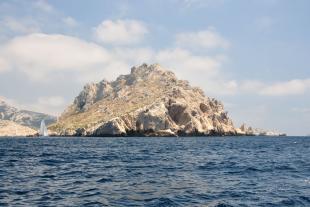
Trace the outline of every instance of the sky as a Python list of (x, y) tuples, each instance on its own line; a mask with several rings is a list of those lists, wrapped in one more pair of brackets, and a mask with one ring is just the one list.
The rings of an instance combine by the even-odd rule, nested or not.
[(43, 112), (59, 116), (78, 94), (86, 83), (99, 81), (103, 79), (114, 80), (119, 74), (129, 74), (131, 66), (157, 63), (174, 72), (181, 79), (189, 80), (191, 85), (201, 87), (207, 96), (220, 99), (237, 127), (244, 123), (255, 128), (280, 131), (292, 135), (303, 135), (310, 134), (310, 1), (306, 0), (293, 1), (289, 0), (138, 0), (88, 0), (0, 0), (0, 97), (10, 103), (21, 108)]

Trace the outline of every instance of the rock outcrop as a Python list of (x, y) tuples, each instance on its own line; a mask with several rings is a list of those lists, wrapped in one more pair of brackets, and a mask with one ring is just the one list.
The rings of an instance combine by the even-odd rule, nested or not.
[(246, 126), (246, 124), (243, 124), (240, 126), (241, 127), (236, 129), (238, 135), (255, 136), (286, 136), (286, 134), (285, 133), (281, 133), (276, 131), (269, 131), (262, 129), (254, 128)]
[(32, 128), (37, 129), (40, 127), (40, 123), (44, 118), (46, 125), (56, 122), (56, 117), (41, 113), (24, 110), (20, 110), (14, 107), (7, 104), (4, 100), (0, 100), (0, 120), (6, 120), (15, 122), (18, 124)]
[(251, 127), (247, 127), (246, 124), (242, 124), (239, 129), (238, 127), (236, 130), (239, 135), (245, 135), (250, 136), (255, 135), (254, 132), (253, 128)]
[(28, 136), (33, 136), (37, 135), (37, 131), (31, 128), (24, 126), (18, 124), (14, 122), (5, 120), (0, 120), (0, 137), (14, 137), (23, 136), (21, 137)]
[(130, 74), (119, 76), (114, 82), (103, 81), (86, 85), (83, 90), (75, 99), (72, 105), (68, 107), (60, 117), (58, 122), (49, 128), (61, 135), (96, 136), (179, 136), (204, 135), (235, 135), (239, 133), (224, 109), (223, 105), (220, 101), (206, 97), (201, 89), (196, 87), (191, 87), (187, 81), (182, 80), (178, 80), (174, 73), (166, 70), (157, 64), (149, 65), (144, 64), (138, 67), (133, 67)]

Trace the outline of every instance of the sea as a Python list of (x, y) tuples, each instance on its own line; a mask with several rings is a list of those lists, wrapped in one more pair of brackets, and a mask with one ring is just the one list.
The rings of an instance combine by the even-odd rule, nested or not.
[(198, 206), (211, 207), (258, 206), (267, 207), (280, 206), (310, 206), (310, 137), (188, 137), (180, 138), (146, 137), (108, 138), (93, 137), (81, 138), (77, 137), (59, 138), (0, 138), (0, 206), (141, 206)]

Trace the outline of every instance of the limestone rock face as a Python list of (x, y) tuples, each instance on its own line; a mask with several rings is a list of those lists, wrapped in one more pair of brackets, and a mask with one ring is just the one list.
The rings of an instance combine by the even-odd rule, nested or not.
[(253, 127), (247, 127), (246, 124), (243, 124), (240, 126), (241, 127), (236, 129), (238, 134), (243, 135), (251, 135), (249, 136), (255, 135), (255, 133), (253, 129), (251, 128)]
[(240, 126), (241, 127), (236, 129), (238, 135), (256, 136), (286, 136), (286, 133), (282, 133), (277, 131), (270, 131), (262, 129), (249, 127), (245, 124), (243, 124)]
[(44, 118), (46, 125), (50, 124), (54, 122), (56, 122), (56, 117), (51, 116), (46, 114), (35, 112), (24, 110), (20, 110), (7, 104), (4, 100), (0, 100), (0, 120), (6, 120), (15, 122), (18, 124), (26, 126), (37, 129), (41, 126), (40, 125), (41, 122)]
[(105, 94), (109, 93), (109, 92), (112, 88), (108, 82), (104, 80), (96, 84), (94, 83), (88, 84), (84, 87), (83, 91), (79, 94), (74, 101), (76, 108), (77, 109), (81, 111), (84, 111), (88, 109), (92, 104), (101, 99), (105, 96)]
[(68, 107), (59, 119), (59, 121), (50, 128), (62, 135), (69, 131), (72, 135), (91, 136), (135, 136), (139, 135), (144, 136), (177, 136), (200, 135), (236, 135), (237, 131), (220, 101), (206, 97), (201, 89), (195, 87), (191, 87), (187, 81), (177, 79), (174, 73), (166, 70), (157, 64), (149, 65), (144, 64), (138, 67), (133, 67), (130, 74), (120, 76), (113, 82), (102, 81), (96, 84), (90, 84), (86, 85), (81, 93), (75, 99), (72, 105)]
[(5, 120), (0, 120), (0, 136), (3, 137), (10, 137), (15, 136), (13, 137), (20, 136), (33, 136), (37, 134), (37, 131), (28, 127), (20, 125), (14, 122)]

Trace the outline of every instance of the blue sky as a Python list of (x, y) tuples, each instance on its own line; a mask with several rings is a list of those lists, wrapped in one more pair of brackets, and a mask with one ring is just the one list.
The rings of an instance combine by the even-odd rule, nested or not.
[(291, 134), (301, 135), (310, 134), (310, 12), (310, 1), (306, 0), (291, 1), (287, 0), (184, 0), (113, 1), (95, 0), (86, 1), (78, 0), (32, 0), (2, 0), (0, 4), (0, 96), (9, 102), (20, 107), (59, 115), (80, 91), (85, 83), (98, 81), (104, 79), (112, 80), (120, 74), (127, 74), (133, 65), (138, 65), (144, 62), (151, 64), (156, 62), (173, 71), (182, 79), (187, 79), (194, 85), (203, 88), (207, 96), (216, 97), (222, 101), (237, 126), (244, 122), (256, 128), (274, 129)]

